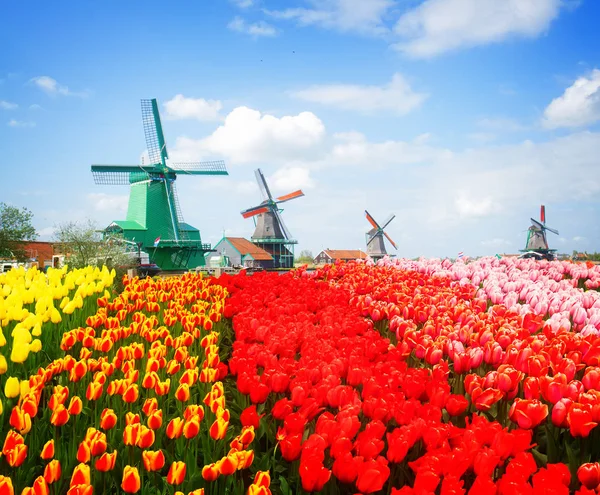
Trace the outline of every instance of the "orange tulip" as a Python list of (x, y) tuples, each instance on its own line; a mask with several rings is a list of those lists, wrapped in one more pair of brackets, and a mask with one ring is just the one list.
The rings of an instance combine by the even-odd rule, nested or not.
[(117, 417), (115, 413), (112, 409), (105, 408), (102, 412), (100, 418), (100, 427), (104, 430), (110, 430), (116, 425), (117, 421)]
[(76, 456), (77, 460), (81, 463), (86, 463), (90, 461), (91, 455), (90, 446), (88, 442), (84, 441), (82, 441), (79, 445)]
[(190, 396), (190, 392), (189, 387), (187, 384), (183, 383), (181, 384), (180, 384), (175, 393), (175, 395), (176, 399), (182, 402), (185, 402), (189, 400)]
[(168, 379), (163, 382), (158, 382), (156, 385), (155, 389), (155, 393), (160, 396), (163, 396), (169, 393), (170, 389), (170, 379)]
[(220, 473), (218, 466), (214, 463), (210, 463), (212, 464), (207, 465), (202, 468), (202, 476), (204, 480), (210, 482), (214, 481), (219, 477)]
[(47, 483), (51, 484), (59, 480), (62, 474), (60, 462), (55, 459), (49, 462), (46, 466), (44, 472), (44, 478)]
[(14, 406), (11, 413), (10, 417), (9, 424), (23, 435), (27, 433), (31, 430), (31, 417), (26, 413), (18, 406)]
[(138, 436), (136, 441), (136, 445), (142, 449), (146, 449), (152, 446), (155, 440), (155, 435), (154, 431), (150, 429), (143, 425), (140, 425), (139, 430)]
[(154, 451), (150, 451), (146, 450), (142, 452), (142, 458), (145, 469), (150, 472), (153, 471), (157, 471), (163, 468), (165, 463), (165, 458), (164, 454), (162, 450)]
[(138, 400), (139, 394), (139, 389), (137, 384), (135, 383), (131, 383), (127, 388), (124, 393), (123, 396), (123, 400), (127, 403), (132, 403)]
[(73, 396), (70, 401), (69, 405), (67, 409), (70, 415), (77, 415), (81, 413), (83, 408), (83, 406), (81, 398), (77, 396)]
[(183, 432), (184, 421), (180, 417), (176, 417), (169, 422), (166, 429), (166, 433), (168, 438), (172, 439), (180, 437)]
[(186, 471), (186, 464), (181, 461), (177, 461), (172, 463), (172, 464), (167, 475), (167, 483), (174, 485), (178, 485), (182, 483), (185, 477)]
[(32, 418), (36, 416), (38, 411), (38, 400), (35, 394), (30, 392), (25, 396), (21, 402), (21, 409), (26, 413)]
[(139, 474), (137, 468), (127, 465), (123, 471), (123, 475), (121, 487), (127, 493), (136, 493), (140, 490), (141, 484)]
[(253, 484), (260, 486), (262, 486), (268, 488), (270, 485), (271, 480), (269, 471), (258, 471), (255, 475), (254, 479)]
[(98, 400), (101, 396), (103, 389), (103, 384), (94, 381), (89, 383), (86, 393), (86, 397), (89, 401), (94, 400)]
[(159, 380), (158, 374), (156, 372), (152, 371), (153, 372), (147, 372), (144, 376), (142, 380), (142, 387), (146, 389), (150, 389), (155, 388), (155, 387)]
[(112, 453), (108, 454), (110, 453), (105, 452), (96, 460), (95, 465), (97, 471), (105, 472), (113, 470), (115, 466), (117, 455), (117, 450)]
[(183, 434), (187, 440), (194, 438), (199, 433), (200, 429), (200, 422), (197, 416), (193, 416), (187, 421), (185, 423), (183, 427)]
[(90, 467), (83, 463), (79, 463), (75, 468), (72, 475), (70, 483), (71, 487), (78, 485), (89, 485), (91, 480), (90, 475)]
[(3, 494), (10, 495), (14, 495), (14, 490), (11, 478), (0, 475), (0, 493)]
[(126, 425), (140, 424), (141, 423), (141, 419), (139, 414), (131, 412), (127, 412), (125, 418), (126, 422), (125, 420)]
[(48, 460), (53, 458), (55, 454), (55, 448), (54, 439), (52, 439), (47, 442), (46, 442), (41, 451), (40, 456), (43, 460)]
[(32, 493), (35, 495), (49, 495), (50, 490), (48, 484), (44, 478), (43, 476), (38, 476), (35, 480), (32, 489)]
[(217, 418), (211, 426), (209, 431), (210, 435), (213, 440), (220, 440), (225, 438), (229, 422), (225, 421), (219, 418)]
[(146, 399), (142, 408), (142, 411), (148, 416), (158, 409), (158, 402), (156, 398), (150, 398)]
[(187, 495), (205, 495), (205, 489), (203, 488), (199, 488), (195, 490), (194, 490)]
[(135, 424), (126, 426), (123, 432), (123, 443), (130, 446), (135, 445), (139, 436), (140, 424), (139, 423)]
[(28, 447), (23, 444), (17, 444), (13, 449), (5, 453), (8, 464), (12, 467), (18, 467), (23, 463), (27, 456)]
[(75, 485), (69, 488), (68, 492), (67, 490), (67, 495), (93, 495), (93, 486), (88, 484), (82, 484), (80, 485)]
[(237, 456), (233, 455), (229, 455), (221, 459), (218, 465), (220, 475), (228, 476), (233, 474), (237, 470), (239, 462)]
[(184, 418), (187, 420), (194, 416), (198, 416), (198, 420), (201, 421), (204, 417), (204, 409), (201, 405), (191, 404), (186, 407), (186, 408), (184, 412)]
[(162, 410), (156, 410), (149, 415), (147, 421), (148, 427), (153, 430), (155, 430), (159, 429), (162, 425), (163, 419), (163, 415)]
[(52, 414), (50, 420), (51, 424), (58, 427), (65, 425), (68, 421), (70, 416), (67, 410), (63, 404), (57, 405)]

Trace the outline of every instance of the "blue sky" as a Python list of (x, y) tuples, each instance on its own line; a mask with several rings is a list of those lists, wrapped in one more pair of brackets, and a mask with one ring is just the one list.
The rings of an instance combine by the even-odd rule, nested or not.
[(387, 232), (398, 243), (398, 256), (455, 256), (459, 250), (474, 256), (523, 249), (530, 216), (537, 217), (540, 203), (545, 203), (548, 224), (561, 232), (549, 242), (563, 253), (575, 250), (600, 251), (600, 37), (597, 26), (600, 3), (592, 0), (239, 0), (183, 1), (173, 2), (3, 2), (0, 23), (0, 147), (3, 151), (0, 201), (32, 209), (35, 225), (44, 239), (51, 239), (54, 226), (63, 221), (93, 219), (101, 226), (125, 217), (128, 188), (95, 186), (89, 169), (92, 163), (136, 164), (145, 148), (139, 105), (140, 98), (158, 98), (171, 158), (186, 160), (225, 159), (230, 177), (181, 178), (178, 187), (184, 218), (200, 229), (204, 241), (215, 244), (223, 234), (250, 237), (253, 222), (238, 213), (260, 201), (252, 170), (260, 166), (277, 194), (302, 188), (307, 196), (288, 203), (283, 214), (288, 228), (299, 241), (298, 249), (362, 248), (369, 225), (363, 215), (366, 208), (378, 219), (397, 214)]

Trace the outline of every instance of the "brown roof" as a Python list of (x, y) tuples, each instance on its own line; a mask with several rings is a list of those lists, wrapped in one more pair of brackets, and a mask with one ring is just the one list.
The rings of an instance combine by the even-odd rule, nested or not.
[(33, 241), (27, 243), (22, 246), (28, 256), (31, 258), (37, 258), (48, 259), (52, 258), (53, 254), (53, 244), (48, 242)]
[(273, 260), (273, 257), (267, 252), (263, 249), (257, 246), (251, 242), (244, 238), (231, 237), (227, 237), (227, 239), (232, 245), (242, 256), (247, 255), (251, 255), (255, 260), (259, 260), (268, 261)]
[(331, 258), (335, 260), (352, 260), (360, 258), (365, 259), (367, 258), (367, 254), (360, 250), (330, 250), (328, 249), (323, 251)]

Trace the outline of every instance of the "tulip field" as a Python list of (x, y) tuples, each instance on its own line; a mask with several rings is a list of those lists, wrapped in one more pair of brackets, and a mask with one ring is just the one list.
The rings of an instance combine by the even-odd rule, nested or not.
[(207, 277), (190, 273), (179, 277), (123, 279), (123, 292), (113, 291), (115, 274), (104, 268), (14, 271), (0, 276), (0, 494), (91, 494), (95, 493), (288, 495), (305, 493), (346, 494), (600, 494), (600, 266), (570, 262), (483, 258), (471, 261), (385, 259), (375, 264), (363, 261), (329, 265), (310, 273), (302, 268), (283, 274), (265, 272)]

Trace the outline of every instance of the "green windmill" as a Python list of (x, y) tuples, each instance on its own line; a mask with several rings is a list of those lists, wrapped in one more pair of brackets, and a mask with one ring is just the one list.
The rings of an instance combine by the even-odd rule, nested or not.
[(106, 235), (122, 235), (126, 240), (133, 241), (149, 254), (150, 261), (157, 264), (162, 270), (185, 270), (206, 264), (204, 256), (211, 249), (210, 245), (202, 243), (199, 230), (184, 222), (180, 207), (175, 184), (178, 175), (229, 175), (223, 161), (179, 163), (171, 163), (168, 159), (168, 155), (156, 99), (141, 100), (142, 118), (149, 159), (149, 164), (133, 165), (92, 165), (91, 169), (96, 185), (130, 185), (130, 194), (126, 221), (113, 221), (105, 230)]

